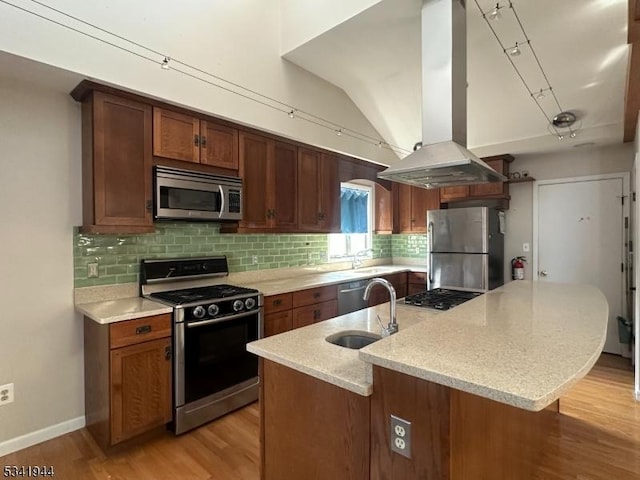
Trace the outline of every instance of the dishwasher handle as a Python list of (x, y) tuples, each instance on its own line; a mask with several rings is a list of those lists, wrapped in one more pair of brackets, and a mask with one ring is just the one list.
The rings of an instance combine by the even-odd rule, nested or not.
[(343, 289), (339, 290), (339, 293), (347, 293), (365, 290), (366, 288), (366, 284), (361, 285), (363, 286), (354, 287), (356, 288)]

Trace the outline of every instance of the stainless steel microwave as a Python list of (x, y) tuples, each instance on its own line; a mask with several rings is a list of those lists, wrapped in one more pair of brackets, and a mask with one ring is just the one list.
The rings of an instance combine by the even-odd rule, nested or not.
[(158, 220), (181, 220), (204, 221), (241, 220), (243, 203), (242, 194), (242, 182), (241, 178), (210, 174), (203, 172), (156, 166), (154, 170), (154, 218)]

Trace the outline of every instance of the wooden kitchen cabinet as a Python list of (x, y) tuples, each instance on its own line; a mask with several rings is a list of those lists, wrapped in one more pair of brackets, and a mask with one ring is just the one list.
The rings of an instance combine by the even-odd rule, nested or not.
[(421, 272), (408, 272), (407, 279), (407, 295), (411, 295), (427, 290), (427, 273)]
[(375, 207), (375, 214), (374, 233), (392, 233), (393, 229), (393, 211), (392, 192), (388, 190), (376, 183), (374, 187)]
[(333, 233), (340, 232), (340, 195), (339, 160), (337, 156), (305, 148), (298, 148), (298, 230), (304, 232)]
[[(441, 188), (440, 198), (441, 202), (445, 203), (466, 200), (497, 199), (509, 199), (509, 185), (505, 182), (497, 182), (495, 183), (490, 183), (449, 187), (445, 187)], [(506, 154), (495, 156), (482, 158), (482, 160), (499, 173), (508, 177), (509, 173), (509, 163), (513, 161), (513, 156)]]
[(266, 337), (288, 331), (293, 328), (292, 320), (293, 316), (292, 311), (292, 293), (286, 293), (282, 294), (268, 296), (264, 298), (264, 336)]
[(92, 91), (81, 97), (73, 97), (82, 102), (82, 138), (83, 224), (79, 231), (92, 234), (137, 233), (154, 232), (152, 213), (152, 153), (151, 149), (152, 111), (148, 105), (97, 91)]
[(100, 324), (86, 317), (84, 321), (85, 399), (86, 426), (101, 447), (107, 448), (168, 423), (172, 420), (171, 314), (164, 314), (109, 324)]
[[(404, 298), (407, 294), (407, 272), (400, 272), (398, 273), (381, 276), (390, 282), (396, 291), (396, 299)], [(391, 300), (387, 289), (379, 285), (375, 285), (370, 292), (369, 303), (369, 307), (388, 302)]]
[(297, 328), (329, 319), (337, 316), (337, 285), (330, 285), (293, 292), (292, 304), (293, 306), (293, 328)]
[(425, 189), (404, 184), (393, 183), (394, 209), (394, 224), (396, 233), (424, 233), (427, 231), (426, 224), (426, 214), (427, 210), (439, 209), (441, 200), (440, 195), (440, 189)]
[(199, 163), (232, 170), (238, 170), (238, 130), (203, 119), (162, 108), (153, 107), (153, 156), (195, 163)]
[(240, 223), (240, 230), (261, 231), (296, 231), (298, 222), (297, 209), (297, 165), (297, 148), (293, 145), (245, 132), (240, 132), (240, 176), (243, 180), (244, 192), (244, 208), (243, 219)]

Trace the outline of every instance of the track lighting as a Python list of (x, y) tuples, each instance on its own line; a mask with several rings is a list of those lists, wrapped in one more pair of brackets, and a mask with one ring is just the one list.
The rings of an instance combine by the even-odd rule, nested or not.
[(507, 52), (510, 56), (515, 57), (521, 55), (521, 51), (519, 47), (518, 42), (516, 42), (514, 47), (509, 48), (508, 47)]
[(165, 56), (160, 65), (163, 70), (169, 70), (170, 68), (170, 67), (169, 63), (171, 59), (170, 58)]
[(289, 118), (295, 118), (295, 110), (291, 110), (288, 114)]
[(500, 10), (502, 7), (498, 4), (500, 3), (496, 3), (496, 6), (486, 14), (486, 17), (490, 20), (497, 20), (501, 18), (502, 16)]
[(342, 136), (342, 129), (339, 129), (335, 130), (336, 135), (338, 136)]

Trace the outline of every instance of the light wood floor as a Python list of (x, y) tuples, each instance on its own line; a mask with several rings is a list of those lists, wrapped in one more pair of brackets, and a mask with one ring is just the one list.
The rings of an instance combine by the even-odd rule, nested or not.
[[(54, 465), (57, 479), (97, 479), (150, 480), (164, 479), (259, 480), (259, 411), (256, 403), (180, 437), (166, 433), (137, 446), (132, 446), (104, 455), (84, 429), (0, 458), (0, 468), (6, 465)], [(627, 361), (613, 356), (604, 355), (593, 370), (566, 396), (561, 399), (561, 414), (558, 418), (558, 429), (550, 434), (537, 480), (625, 480), (640, 479), (640, 404), (633, 401), (633, 373)]]

